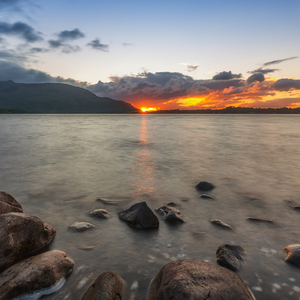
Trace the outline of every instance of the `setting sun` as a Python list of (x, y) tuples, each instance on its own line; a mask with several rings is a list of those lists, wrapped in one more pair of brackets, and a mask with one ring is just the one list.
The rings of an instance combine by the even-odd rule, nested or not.
[(144, 112), (148, 112), (157, 111), (157, 108), (152, 108), (154, 107), (148, 108), (143, 107), (142, 109), (141, 107), (141, 111)]

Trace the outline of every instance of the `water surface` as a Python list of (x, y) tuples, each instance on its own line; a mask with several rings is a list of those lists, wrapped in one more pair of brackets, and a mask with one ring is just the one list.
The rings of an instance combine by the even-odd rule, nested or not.
[[(284, 262), (284, 247), (293, 243), (300, 243), (300, 213), (291, 208), (299, 204), (300, 180), (300, 115), (0, 115), (0, 189), (13, 195), (22, 205), (26, 213), (35, 215), (56, 228), (57, 234), (49, 249), (64, 250), (77, 264), (62, 290), (43, 299), (79, 299), (94, 279), (104, 271), (114, 271), (127, 282), (126, 299), (145, 299), (149, 282), (165, 264), (175, 259), (194, 258), (215, 262), (215, 252), (219, 245), (226, 243), (242, 245), (247, 253), (243, 268), (238, 274), (251, 288), (257, 299), (300, 299), (300, 270)], [(176, 202), (187, 223), (177, 226), (169, 226), (160, 217), (160, 226), (158, 230), (147, 231), (134, 229), (118, 219), (117, 213), (140, 201), (146, 201), (153, 210), (171, 201)], [(201, 199), (194, 186), (202, 180), (213, 182), (217, 187), (210, 193), (216, 201)], [(70, 232), (67, 227), (75, 221), (92, 222), (98, 228), (82, 233)], [(98, 208), (106, 208), (113, 216), (108, 220), (99, 220), (89, 217), (87, 213)], [(208, 221), (213, 218), (218, 218), (231, 225), (235, 231), (229, 232), (214, 226)], [(273, 220), (276, 224), (252, 223), (247, 221), (247, 217), (259, 217)], [(102, 197), (115, 200), (115, 205), (104, 204), (95, 200)], [(130, 290), (131, 285), (137, 282), (138, 288)], [(90, 252), (81, 249), (92, 246)]]

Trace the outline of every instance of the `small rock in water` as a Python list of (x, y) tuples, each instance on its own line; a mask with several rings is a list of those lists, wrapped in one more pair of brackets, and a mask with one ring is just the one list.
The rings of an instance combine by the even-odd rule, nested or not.
[(200, 198), (205, 199), (211, 200), (215, 200), (215, 198), (207, 194), (204, 194), (200, 195)]
[(131, 226), (135, 228), (145, 228), (143, 229), (158, 228), (159, 226), (159, 221), (157, 217), (153, 212), (148, 206), (146, 202), (143, 202), (132, 205), (129, 209), (120, 212), (119, 211), (118, 216), (121, 220), (125, 221)]
[(81, 232), (91, 229), (95, 228), (97, 227), (93, 225), (93, 224), (85, 222), (75, 222), (70, 225), (69, 224), (69, 229), (79, 232)]
[(286, 251), (287, 255), (286, 259), (284, 260), (287, 262), (295, 265), (298, 267), (300, 267), (300, 244), (292, 244), (287, 246), (283, 249)]
[(227, 224), (224, 222), (218, 219), (214, 219), (210, 220), (211, 223), (220, 227), (224, 229), (231, 230), (233, 230), (231, 226), (228, 224)]
[(167, 206), (176, 207), (179, 205), (174, 202), (171, 202), (167, 204)]
[(274, 221), (268, 219), (264, 219), (253, 217), (248, 217), (247, 220), (257, 222), (268, 223), (272, 223), (273, 225)]
[(167, 206), (163, 206), (155, 210), (157, 212), (163, 216), (165, 220), (171, 223), (183, 223), (185, 222), (179, 210), (173, 207)]
[(90, 216), (102, 219), (108, 219), (110, 217), (110, 213), (105, 209), (97, 209), (89, 213)]
[(93, 246), (85, 246), (81, 247), (78, 247), (79, 250), (87, 251), (91, 251), (95, 249), (95, 247)]
[(297, 211), (300, 211), (300, 206), (294, 206), (293, 209)]
[(217, 260), (218, 264), (226, 268), (236, 272), (240, 270), (242, 262), (243, 262), (243, 256), (245, 255), (245, 251), (244, 250), (241, 246), (237, 245), (231, 245), (225, 244), (220, 246), (219, 246), (216, 252)]
[(196, 189), (200, 191), (209, 191), (215, 188), (215, 186), (211, 183), (203, 181), (204, 182), (201, 182), (196, 185)]
[(259, 286), (253, 286), (252, 289), (256, 291), (261, 292), (263, 291), (261, 287)]
[(98, 198), (97, 201), (99, 201), (105, 204), (111, 205), (115, 205), (119, 203), (118, 202), (117, 200), (102, 198)]

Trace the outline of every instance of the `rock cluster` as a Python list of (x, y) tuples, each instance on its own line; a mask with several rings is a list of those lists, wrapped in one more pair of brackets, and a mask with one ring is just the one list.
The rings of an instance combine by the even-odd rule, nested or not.
[(35, 295), (37, 299), (44, 294), (48, 294), (56, 290), (62, 286), (64, 279), (73, 269), (74, 263), (64, 252), (56, 250), (46, 252), (35, 255), (44, 249), (52, 240), (56, 232), (54, 228), (50, 225), (45, 223), (37, 217), (23, 213), (22, 207), (14, 197), (4, 192), (0, 192), (0, 290), (0, 300), (12, 299), (19, 296), (25, 299), (31, 296)]

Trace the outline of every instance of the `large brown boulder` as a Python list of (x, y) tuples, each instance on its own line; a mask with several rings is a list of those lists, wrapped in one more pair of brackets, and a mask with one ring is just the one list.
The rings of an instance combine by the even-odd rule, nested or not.
[[(33, 293), (40, 296), (44, 294), (49, 294), (50, 292), (55, 290), (53, 286), (57, 284), (62, 285), (65, 277), (67, 275), (72, 271), (74, 264), (72, 260), (68, 258), (66, 253), (56, 250), (52, 250), (26, 259), (15, 264), (0, 274), (0, 300), (12, 299), (20, 295), (24, 296), (25, 300), (27, 294), (31, 294)], [(57, 285), (56, 289), (60, 287)]]
[(122, 300), (123, 295), (124, 281), (121, 277), (116, 274), (112, 272), (108, 271), (101, 274), (92, 284), (84, 294), (81, 300)]
[(157, 217), (144, 201), (131, 206), (129, 209), (122, 211), (118, 213), (118, 217), (122, 220), (127, 222), (130, 226), (137, 228), (158, 228), (159, 226), (159, 221)]
[(35, 254), (50, 243), (56, 232), (53, 227), (43, 222), (37, 217), (21, 213), (10, 213), (1, 215), (0, 216), (0, 273), (13, 264), (25, 258)]
[(23, 211), (22, 207), (14, 197), (9, 194), (5, 193), (7, 192), (0, 191), (0, 215), (3, 214), (5, 214), (11, 212), (18, 212), (22, 213)]
[(195, 259), (187, 259), (185, 260), (179, 260), (171, 262), (164, 266), (150, 284), (149, 289), (148, 300), (165, 300), (169, 299), (176, 300), (202, 300), (206, 299), (215, 300), (254, 300), (248, 288), (236, 273), (220, 266), (210, 263)]

